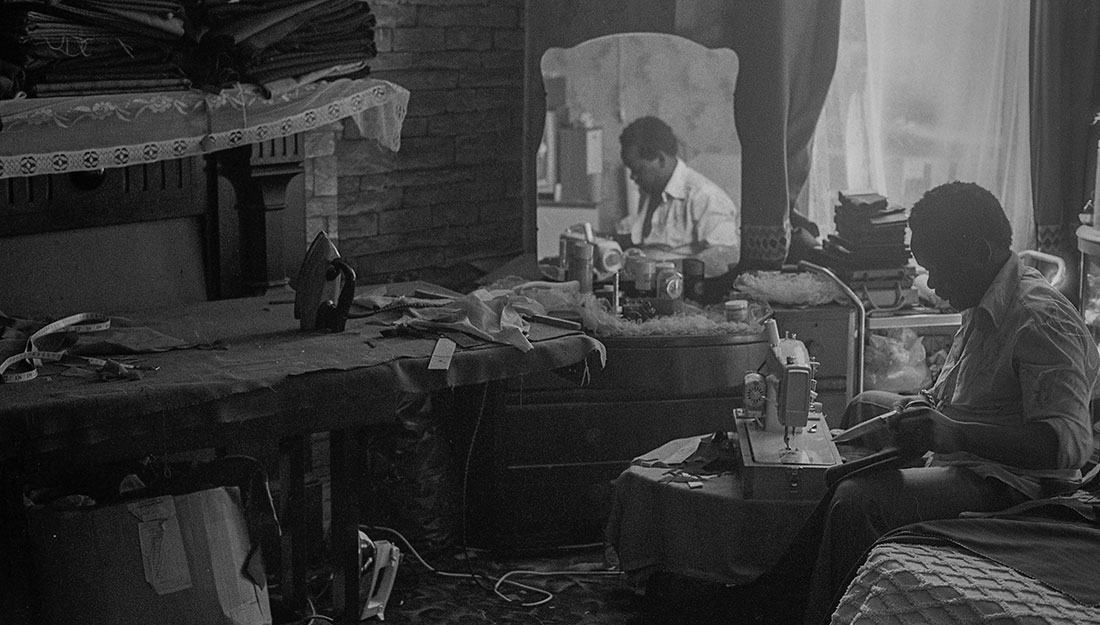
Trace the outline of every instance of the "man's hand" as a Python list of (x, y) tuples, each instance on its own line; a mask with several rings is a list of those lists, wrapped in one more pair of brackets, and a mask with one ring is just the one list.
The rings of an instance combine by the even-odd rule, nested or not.
[(901, 413), (912, 410), (917, 410), (934, 408), (934, 404), (928, 395), (922, 394), (903, 396), (893, 404), (893, 409), (899, 413)]
[(917, 397), (908, 402), (891, 423), (896, 443), (905, 455), (916, 457), (929, 450), (939, 453), (952, 453), (965, 450), (966, 440), (964, 426), (929, 406), (927, 400)]

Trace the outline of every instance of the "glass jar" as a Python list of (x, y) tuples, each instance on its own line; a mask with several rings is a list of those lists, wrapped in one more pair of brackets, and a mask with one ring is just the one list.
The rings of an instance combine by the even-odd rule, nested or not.
[(743, 299), (735, 299), (724, 302), (724, 308), (726, 321), (733, 322), (747, 323), (751, 320), (748, 306), (748, 301)]

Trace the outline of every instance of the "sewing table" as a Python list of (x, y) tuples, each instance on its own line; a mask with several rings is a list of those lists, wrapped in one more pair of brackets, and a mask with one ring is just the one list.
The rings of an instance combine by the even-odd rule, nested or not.
[(642, 466), (641, 459), (656, 461), (678, 455), (685, 446), (711, 437), (712, 434), (673, 440), (640, 457), (615, 480), (612, 509), (605, 533), (631, 583), (641, 587), (653, 573), (668, 573), (723, 585), (739, 585), (751, 582), (774, 564), (792, 540), (817, 503), (811, 499), (746, 499), (742, 495), (741, 470), (726, 471), (694, 482), (666, 481), (670, 470), (676, 468), (676, 463)]
[[(302, 477), (306, 440), (311, 433), (330, 432), (334, 569), (333, 604), (340, 622), (358, 622), (359, 591), (358, 556), (357, 442), (353, 430), (362, 425), (391, 421), (400, 395), (483, 383), (570, 365), (603, 355), (603, 344), (584, 333), (533, 323), (528, 337), (534, 348), (524, 353), (512, 346), (482, 342), (457, 350), (447, 371), (426, 368), (436, 340), (430, 337), (379, 335), (380, 327), (367, 319), (349, 319), (345, 332), (302, 331), (293, 316), (293, 294), (274, 296), (204, 302), (163, 309), (129, 312), (112, 327), (147, 328), (188, 343), (187, 348), (134, 355), (139, 363), (157, 370), (144, 370), (142, 380), (104, 380), (62, 374), (60, 368), (47, 366), (29, 383), (0, 384), (0, 466), (4, 493), (0, 543), (19, 544), (22, 476), (110, 460), (210, 448), (231, 452), (279, 449), (280, 474)], [(291, 549), (292, 564), (282, 572), (293, 597), (305, 596), (305, 561), (300, 549)], [(0, 565), (0, 582), (8, 589), (30, 588), (19, 567), (29, 560), (9, 557), (7, 575)], [(0, 620), (18, 622), (27, 606), (14, 599), (0, 602)], [(303, 530), (299, 504), (283, 522), (292, 537)], [(291, 502), (302, 493), (301, 479), (282, 485)], [(409, 283), (390, 288), (390, 294), (399, 294), (418, 285)]]

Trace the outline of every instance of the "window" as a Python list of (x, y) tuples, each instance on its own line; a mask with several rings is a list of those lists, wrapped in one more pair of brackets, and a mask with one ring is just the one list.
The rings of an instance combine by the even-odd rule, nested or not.
[(1028, 80), (1029, 3), (997, 0), (845, 0), (842, 10), (840, 43), (835, 76), (816, 131), (807, 198), (810, 216), (826, 234), (834, 232), (833, 211), (837, 190), (871, 190), (886, 196), (893, 203), (910, 207), (927, 189), (952, 180), (973, 181), (991, 190), (1004, 204), (1014, 229), (1016, 250), (1032, 247), (1034, 240), (1029, 161)]

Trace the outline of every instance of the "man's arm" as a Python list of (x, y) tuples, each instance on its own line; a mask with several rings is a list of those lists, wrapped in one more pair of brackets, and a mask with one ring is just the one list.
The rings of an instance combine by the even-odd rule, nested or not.
[[(927, 409), (912, 417), (913, 423), (905, 424), (911, 419), (903, 419), (898, 431), (898, 441), (919, 446), (922, 441), (913, 440), (914, 437), (928, 436), (927, 446), (931, 451), (942, 453), (966, 452), (1001, 463), (1027, 469), (1060, 469), (1059, 454), (1059, 438), (1054, 428), (1043, 421), (1034, 421), (1020, 425), (1006, 426), (956, 421), (935, 410)], [(923, 420), (927, 425), (920, 424), (915, 420)]]
[(725, 274), (730, 265), (739, 265), (741, 254), (740, 213), (736, 205), (718, 186), (712, 185), (695, 191), (689, 199), (689, 210), (695, 222), (694, 231), (695, 242), (692, 246), (694, 256), (704, 261), (708, 277)]
[(1019, 415), (1002, 422), (987, 418), (968, 418), (967, 414), (951, 412), (951, 418), (934, 411), (920, 411), (931, 420), (927, 427), (929, 448), (942, 454), (963, 451), (997, 462), (1028, 469), (1073, 469), (1082, 465), (1092, 448), (1091, 414), (1089, 404), (1098, 364), (1095, 346), (1083, 323), (1068, 302), (1052, 299), (1039, 311), (1024, 318), (1016, 330), (1011, 348), (1013, 368), (1020, 391)]

